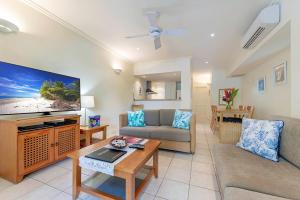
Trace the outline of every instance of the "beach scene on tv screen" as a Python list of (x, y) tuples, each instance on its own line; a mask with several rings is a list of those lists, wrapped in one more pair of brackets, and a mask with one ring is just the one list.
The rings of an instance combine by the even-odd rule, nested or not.
[(24, 67), (16, 65), (0, 62), (0, 114), (34, 113), (35, 112), (46, 112), (74, 110), (80, 110), (80, 83), (79, 79), (71, 77)]

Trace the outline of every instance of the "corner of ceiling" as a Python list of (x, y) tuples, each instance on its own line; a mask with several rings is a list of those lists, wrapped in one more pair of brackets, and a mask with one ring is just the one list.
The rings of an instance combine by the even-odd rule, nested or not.
[(99, 41), (93, 37), (90, 36), (76, 27), (62, 19), (56, 15), (47, 10), (43, 8), (39, 5), (31, 0), (21, 0), (21, 2), (22, 2), (33, 9), (48, 17), (52, 20), (55, 21), (63, 26), (68, 29), (84, 38), (90, 42), (94, 44), (120, 59), (124, 60), (124, 61), (132, 63), (132, 61), (127, 57), (117, 52), (103, 43)]

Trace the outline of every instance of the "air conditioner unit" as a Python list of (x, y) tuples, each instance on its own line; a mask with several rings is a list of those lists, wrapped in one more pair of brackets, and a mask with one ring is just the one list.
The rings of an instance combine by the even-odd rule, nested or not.
[(244, 49), (248, 49), (253, 48), (263, 39), (279, 24), (280, 20), (280, 4), (274, 4), (272, 5), (267, 7), (263, 9), (255, 20), (250, 27), (243, 38), (242, 42), (242, 46)]

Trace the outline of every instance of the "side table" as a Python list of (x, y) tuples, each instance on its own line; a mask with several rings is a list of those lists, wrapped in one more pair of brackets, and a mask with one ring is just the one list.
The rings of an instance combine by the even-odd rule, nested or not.
[(88, 146), (92, 144), (92, 135), (95, 133), (101, 132), (103, 133), (103, 137), (102, 140), (105, 140), (107, 137), (107, 127), (110, 125), (102, 125), (100, 126), (94, 127), (84, 126), (80, 126), (80, 134), (83, 135), (84, 135), (85, 141), (85, 146)]

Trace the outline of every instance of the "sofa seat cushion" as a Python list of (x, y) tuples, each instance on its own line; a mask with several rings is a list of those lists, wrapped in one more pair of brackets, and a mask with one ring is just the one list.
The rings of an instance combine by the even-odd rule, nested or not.
[(225, 187), (235, 187), (281, 197), (300, 200), (300, 192), (299, 188), (300, 178), (300, 169), (281, 158), (279, 162), (274, 162), (260, 157), (232, 145), (223, 145), (219, 144), (214, 146), (213, 151), (213, 158), (216, 165), (217, 175), (219, 179), (221, 189), (224, 194)]
[(157, 128), (152, 126), (138, 127), (131, 127), (127, 126), (125, 127), (121, 127), (119, 131), (120, 135), (129, 136), (144, 138), (150, 138), (150, 133)]
[(170, 126), (158, 126), (150, 132), (150, 138), (155, 139), (166, 140), (182, 142), (188, 142), (191, 140), (190, 133), (188, 130), (174, 128)]
[(261, 193), (251, 191), (238, 188), (228, 187), (225, 190), (224, 196), (224, 200), (290, 200), (288, 199), (279, 197)]

